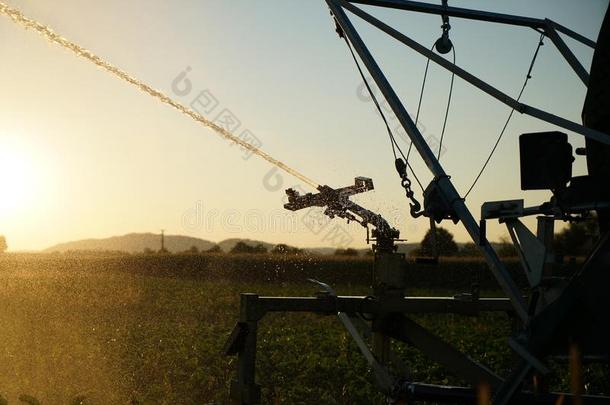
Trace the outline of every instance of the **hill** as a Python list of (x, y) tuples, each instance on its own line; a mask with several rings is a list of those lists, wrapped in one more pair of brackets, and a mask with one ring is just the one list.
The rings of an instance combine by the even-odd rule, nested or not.
[[(127, 235), (96, 239), (86, 239), (57, 244), (46, 249), (45, 252), (87, 251), (121, 251), (131, 253), (139, 253), (143, 251), (147, 248), (156, 251), (160, 249), (160, 235), (151, 233), (132, 233)], [(173, 252), (183, 252), (194, 246), (201, 250), (207, 250), (216, 244), (210, 241), (198, 238), (180, 235), (165, 235), (165, 246), (168, 251)]]
[[(126, 235), (95, 239), (86, 239), (61, 243), (47, 248), (43, 252), (67, 252), (71, 251), (106, 252), (117, 252), (140, 253), (147, 249), (158, 251), (160, 247), (160, 235), (151, 233), (131, 233)], [(181, 235), (165, 235), (165, 246), (168, 251), (174, 253), (184, 252), (194, 246), (201, 251), (207, 251), (217, 243), (199, 238)], [(262, 245), (269, 251), (273, 248), (275, 244), (257, 240), (234, 238), (229, 238), (218, 243), (223, 252), (229, 252), (239, 241), (251, 246)], [(332, 255), (337, 248), (331, 247), (314, 247), (302, 249), (316, 255)], [(419, 245), (416, 243), (398, 243), (398, 252), (407, 254)], [(360, 255), (364, 255), (370, 248), (358, 249)]]
[[(95, 239), (87, 239), (67, 242), (58, 244), (45, 249), (44, 252), (53, 252), (86, 251), (141, 253), (147, 248), (157, 252), (160, 248), (160, 235), (151, 233), (132, 233), (126, 235)], [(165, 246), (168, 251), (174, 253), (184, 252), (193, 246), (197, 247), (199, 251), (206, 251), (217, 244), (211, 241), (199, 238), (180, 235), (169, 235), (165, 234)], [(232, 238), (221, 241), (218, 244), (224, 252), (229, 252), (239, 241), (251, 246), (262, 245), (270, 251), (275, 245), (274, 244), (256, 240), (246, 239)], [(334, 252), (334, 249), (329, 249), (328, 253)]]

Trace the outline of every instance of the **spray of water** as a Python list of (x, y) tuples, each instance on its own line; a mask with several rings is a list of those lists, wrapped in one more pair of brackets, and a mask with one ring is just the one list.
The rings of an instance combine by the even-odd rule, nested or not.
[(168, 96), (135, 78), (86, 49), (54, 32), (51, 28), (45, 25), (27, 17), (19, 10), (11, 7), (0, 1), (0, 13), (7, 16), (26, 29), (32, 29), (43, 36), (51, 42), (59, 45), (71, 51), (78, 56), (91, 62), (144, 92), (158, 99), (162, 102), (169, 105), (198, 122), (210, 128), (222, 137), (238, 144), (305, 183), (314, 188), (318, 187), (317, 183), (284, 163), (276, 159), (260, 149), (240, 139), (224, 128), (211, 121), (195, 111), (175, 101)]

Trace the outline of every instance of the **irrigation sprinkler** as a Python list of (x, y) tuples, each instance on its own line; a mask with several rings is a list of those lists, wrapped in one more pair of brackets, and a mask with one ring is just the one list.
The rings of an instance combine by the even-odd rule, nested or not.
[[(552, 404), (561, 399), (565, 403), (609, 404), (610, 397), (538, 391), (528, 380), (535, 375), (540, 381), (549, 375), (548, 359), (566, 357), (570, 346), (577, 345), (584, 357), (608, 362), (610, 350), (610, 296), (606, 291), (610, 282), (610, 206), (609, 176), (610, 146), (608, 106), (610, 99), (608, 56), (610, 52), (610, 18), (607, 14), (597, 43), (551, 20), (451, 7), (443, 0), (441, 5), (403, 0), (325, 0), (335, 22), (339, 36), (346, 40), (356, 62), (361, 61), (434, 177), (423, 194), (423, 209), (414, 197), (408, 176), (408, 159), (396, 158), (396, 166), (410, 201), (412, 216), (427, 216), (433, 224), (448, 220), (461, 223), (481, 251), (505, 296), (501, 298), (480, 298), (477, 290), (451, 297), (406, 297), (405, 258), (395, 248), (400, 234), (379, 215), (351, 201), (351, 195), (373, 189), (372, 179), (357, 178), (353, 186), (335, 189), (328, 186), (318, 186), (318, 193), (301, 195), (293, 190), (287, 190), (289, 211), (322, 206), (326, 215), (358, 222), (367, 228), (372, 227), (374, 262), (370, 296), (337, 296), (329, 286), (316, 281), (324, 290), (315, 297), (268, 297), (242, 293), (240, 317), (225, 347), (226, 355), (238, 355), (238, 378), (231, 384), (231, 397), (236, 403), (251, 404), (260, 402), (260, 388), (255, 382), (256, 338), (258, 324), (268, 312), (310, 312), (337, 315), (354, 340), (373, 371), (377, 385), (391, 403), (415, 400), (455, 403), (474, 403), (478, 386), (485, 384), (491, 388), (493, 404)], [(427, 143), (351, 21), (354, 16), (359, 18), (518, 112), (584, 136), (588, 147), (576, 153), (586, 156), (589, 170), (586, 176), (572, 177), (573, 151), (564, 132), (524, 134), (520, 137), (521, 190), (543, 189), (552, 191), (552, 199), (536, 206), (526, 208), (522, 199), (483, 203), (479, 223), (474, 218), (435, 154)], [(514, 99), (373, 16), (356, 4), (400, 11), (435, 14), (443, 18), (443, 32), (435, 46), (437, 53), (448, 53), (453, 45), (449, 39), (450, 17), (531, 28), (551, 40), (579, 79), (588, 89), (582, 124), (571, 121)], [(411, 315), (421, 313), (452, 313), (474, 315), (486, 311), (505, 312), (517, 320), (518, 326), (506, 342), (518, 360), (506, 376), (472, 359), (413, 320)], [(586, 220), (593, 211), (600, 228), (600, 236), (591, 249), (585, 262), (571, 275), (558, 274), (552, 250), (554, 222)], [(406, 342), (466, 381), (468, 386), (450, 387), (410, 381), (404, 376), (392, 374), (388, 365), (392, 357), (390, 339)], [(519, 288), (485, 236), (486, 224), (491, 219), (506, 224), (529, 284), (525, 292)], [(560, 33), (595, 50), (591, 71), (587, 72), (563, 40)], [(357, 314), (366, 314), (370, 320), (371, 342), (367, 342), (355, 324), (367, 324)], [(521, 217), (537, 215), (537, 231), (532, 233), (521, 221)], [(393, 147), (396, 143), (388, 127)]]
[[(544, 392), (545, 383), (537, 387), (528, 382), (530, 376), (543, 381), (550, 373), (548, 360), (568, 358), (575, 346), (583, 360), (607, 363), (610, 356), (610, 295), (606, 291), (610, 282), (610, 135), (610, 14), (606, 13), (597, 43), (551, 20), (451, 7), (443, 0), (441, 5), (405, 0), (325, 0), (341, 38), (345, 40), (363, 78), (362, 62), (419, 154), (434, 177), (423, 193), (423, 208), (413, 193), (409, 171), (417, 179), (388, 126), (388, 132), (394, 150), (396, 167), (413, 217), (428, 217), (432, 226), (447, 220), (461, 223), (481, 251), (490, 269), (506, 296), (498, 298), (481, 298), (477, 289), (451, 297), (407, 297), (406, 260), (395, 248), (400, 234), (381, 216), (351, 201), (350, 196), (374, 189), (372, 179), (357, 177), (354, 185), (341, 188), (322, 186), (258, 148), (233, 135), (229, 131), (112, 65), (98, 56), (0, 1), (0, 13), (39, 34), (188, 116), (315, 188), (319, 191), (303, 195), (287, 189), (288, 201), (284, 208), (294, 211), (311, 207), (322, 207), (326, 216), (358, 222), (367, 229), (367, 241), (373, 241), (374, 262), (371, 282), (372, 294), (367, 296), (338, 296), (331, 287), (321, 281), (311, 280), (323, 290), (315, 297), (268, 297), (242, 293), (239, 320), (226, 344), (225, 354), (238, 356), (237, 379), (231, 384), (231, 396), (237, 403), (254, 404), (260, 402), (260, 389), (255, 380), (257, 330), (259, 322), (270, 312), (307, 312), (337, 315), (373, 371), (377, 385), (391, 403), (415, 400), (471, 404), (481, 383), (491, 388), (493, 405), (569, 403), (609, 404), (608, 396)], [(585, 137), (586, 147), (577, 149), (575, 154), (586, 156), (588, 175), (572, 175), (573, 151), (566, 134), (558, 131), (523, 134), (520, 138), (521, 190), (549, 190), (552, 194), (551, 200), (527, 208), (522, 199), (486, 202), (482, 205), (479, 223), (463, 201), (477, 181), (464, 196), (460, 195), (439, 160), (425, 140), (351, 21), (347, 13), (364, 21), (511, 108), (511, 113), (518, 112)], [(455, 49), (450, 37), (450, 17), (531, 28), (543, 38), (550, 40), (588, 90), (581, 124), (520, 102), (521, 94), (515, 99), (449, 61), (360, 8), (356, 4), (409, 12), (436, 14), (442, 17), (442, 33), (434, 47), (437, 53), (446, 54)], [(507, 339), (507, 344), (518, 360), (506, 376), (475, 361), (413, 320), (413, 314), (431, 313), (476, 315), (482, 312), (503, 312), (515, 319), (518, 325)], [(586, 259), (572, 274), (558, 273), (552, 248), (555, 222), (591, 220), (591, 212), (600, 229), (600, 235), (591, 248)], [(466, 381), (470, 386), (452, 387), (410, 381), (406, 375), (394, 375), (388, 364), (396, 359), (389, 347), (392, 339), (406, 342)], [(490, 219), (505, 224), (518, 254), (529, 287), (524, 291), (519, 288), (486, 237), (486, 224)], [(596, 50), (589, 73), (571, 51), (560, 34)], [(525, 216), (537, 216), (537, 228), (535, 234), (520, 221)], [(365, 84), (385, 120), (379, 105), (365, 78)], [(527, 78), (538, 55), (536, 50)]]

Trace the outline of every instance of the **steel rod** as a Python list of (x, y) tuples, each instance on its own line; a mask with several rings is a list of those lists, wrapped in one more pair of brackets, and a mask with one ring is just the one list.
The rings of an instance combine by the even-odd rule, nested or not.
[(440, 15), (446, 15), (451, 17), (482, 21), (505, 24), (528, 27), (535, 29), (544, 29), (547, 21), (550, 21), (556, 30), (592, 48), (596, 48), (596, 42), (579, 34), (556, 22), (547, 19), (543, 19), (477, 10), (453, 7), (444, 7), (440, 5), (404, 0), (347, 0), (351, 3), (355, 3), (373, 6)]
[(445, 366), (449, 371), (475, 386), (484, 382), (493, 386), (498, 386), (503, 382), (501, 378), (486, 366), (475, 361), (465, 354), (407, 317), (401, 316), (398, 320), (388, 328), (384, 329), (384, 333), (393, 338), (407, 343), (419, 349), (432, 360)]
[(378, 314), (390, 312), (407, 313), (452, 313), (469, 315), (481, 312), (508, 312), (513, 309), (508, 298), (481, 298), (477, 300), (464, 300), (451, 297), (406, 297), (402, 300), (394, 301), (381, 304), (377, 301), (363, 296), (313, 297), (270, 297), (262, 296), (258, 298), (257, 304), (260, 312), (256, 317), (260, 317), (269, 312), (310, 312), (334, 314), (338, 312)]
[(594, 41), (581, 35), (566, 27), (554, 21), (546, 19), (548, 20), (546, 21), (551, 23), (557, 31), (561, 32), (566, 35), (594, 49), (595, 49), (597, 45), (596, 41)]
[(547, 24), (545, 28), (545, 34), (549, 37), (556, 47), (584, 84), (584, 85), (588, 87), (589, 77), (589, 73), (583, 66), (556, 31), (551, 21), (547, 19)]
[(405, 45), (433, 61), (496, 99), (510, 107), (515, 108), (518, 112), (523, 113), (582, 135), (593, 140), (610, 145), (610, 136), (604, 133), (582, 125), (529, 105), (517, 102), (516, 100), (480, 79), (442, 57), (400, 32), (345, 0), (340, 0), (341, 5), (357, 16), (394, 38)]
[[(431, 384), (424, 384), (415, 382), (408, 385), (411, 394), (409, 398), (413, 400), (447, 403), (473, 404), (477, 402), (478, 396), (476, 391), (471, 388), (454, 386), (443, 386)], [(512, 404), (527, 405), (550, 405), (560, 403), (566, 405), (576, 403), (572, 394), (559, 392), (541, 393), (537, 394), (530, 392), (518, 392), (514, 397)], [(580, 397), (581, 403), (605, 405), (609, 403), (610, 397), (604, 396), (584, 395)]]
[(352, 3), (357, 3), (366, 5), (397, 9), (440, 15), (446, 15), (452, 17), (499, 23), (536, 28), (543, 28), (545, 24), (544, 20), (535, 18), (490, 12), (484, 11), (453, 7), (449, 6), (445, 8), (441, 5), (411, 1), (401, 0), (348, 0)]

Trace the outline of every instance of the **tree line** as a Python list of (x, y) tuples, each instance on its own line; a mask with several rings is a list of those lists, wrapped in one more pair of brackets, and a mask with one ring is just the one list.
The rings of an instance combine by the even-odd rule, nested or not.
[[(455, 242), (454, 237), (447, 229), (439, 227), (434, 230), (428, 230), (418, 247), (411, 251), (408, 255), (418, 257), (476, 257), (481, 256), (479, 249), (474, 243), (467, 243), (460, 246)], [(556, 257), (583, 256), (587, 254), (594, 242), (599, 236), (599, 230), (596, 222), (593, 217), (591, 221), (573, 222), (556, 234), (553, 247)], [(235, 254), (265, 254), (300, 255), (306, 253), (303, 249), (285, 244), (278, 244), (269, 249), (262, 244), (249, 244), (239, 241), (226, 253)], [(502, 257), (508, 257), (517, 256), (517, 252), (509, 238), (505, 237), (495, 244), (497, 253)], [(189, 254), (212, 253), (224, 253), (220, 245), (215, 245), (205, 251), (193, 246), (181, 253)], [(359, 256), (360, 252), (352, 248), (341, 248), (335, 250), (334, 254), (338, 256)], [(8, 247), (5, 236), (0, 235), (0, 253), (5, 252)], [(143, 254), (168, 253), (168, 252), (157, 252), (149, 248), (143, 250)], [(368, 252), (364, 254), (372, 254)]]
[[(599, 235), (599, 227), (593, 217), (590, 221), (572, 222), (559, 232), (555, 234), (553, 246), (554, 252), (557, 258), (568, 257), (575, 257), (587, 255)], [(476, 257), (482, 255), (476, 244), (472, 243), (466, 243), (460, 247), (455, 241), (453, 236), (447, 229), (438, 227), (435, 231), (431, 229), (427, 232), (417, 248), (409, 254), (413, 256)], [(513, 257), (518, 255), (517, 251), (508, 237), (502, 237), (499, 242), (494, 245), (499, 256), (504, 257)]]

